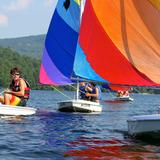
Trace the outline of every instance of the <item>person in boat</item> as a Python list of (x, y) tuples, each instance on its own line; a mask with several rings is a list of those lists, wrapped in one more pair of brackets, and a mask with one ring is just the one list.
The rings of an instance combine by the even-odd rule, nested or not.
[(90, 82), (90, 85), (92, 86), (88, 87), (88, 89), (90, 92), (91, 93), (86, 93), (86, 96), (89, 97), (91, 98), (89, 98), (90, 100), (91, 101), (99, 103), (100, 96), (100, 92), (101, 92), (99, 87), (97, 86), (95, 82)]
[(91, 97), (87, 97), (86, 94), (86, 93), (90, 92), (90, 89), (91, 85), (89, 83), (85, 82), (80, 82), (79, 91), (80, 99), (87, 100), (91, 99), (89, 98)]
[(123, 91), (120, 91), (120, 89), (117, 93), (117, 97), (128, 97), (129, 96), (129, 92), (127, 90)]
[(126, 97), (130, 96), (129, 95), (129, 93), (126, 89), (126, 92), (125, 90), (123, 96)]
[(30, 92), (30, 86), (28, 82), (23, 78), (22, 78), (20, 69), (16, 67), (10, 70), (11, 79), (11, 82), (9, 88), (4, 91), (4, 95), (2, 96), (0, 96), (0, 102), (6, 105), (21, 106), (26, 106), (26, 104), (29, 98)]
[(119, 90), (117, 92), (117, 97), (122, 97), (123, 95), (123, 91)]

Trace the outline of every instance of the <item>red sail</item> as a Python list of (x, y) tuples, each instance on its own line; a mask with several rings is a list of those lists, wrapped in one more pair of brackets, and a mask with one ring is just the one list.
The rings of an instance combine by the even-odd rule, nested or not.
[(87, 59), (94, 70), (103, 78), (114, 84), (119, 84), (139, 86), (159, 86), (160, 84), (160, 32), (159, 28), (160, 24), (160, 14), (158, 8), (151, 1), (145, 0), (111, 0), (88, 0), (86, 4), (82, 20), (80, 32), (80, 37), (79, 41), (82, 48), (87, 57)]

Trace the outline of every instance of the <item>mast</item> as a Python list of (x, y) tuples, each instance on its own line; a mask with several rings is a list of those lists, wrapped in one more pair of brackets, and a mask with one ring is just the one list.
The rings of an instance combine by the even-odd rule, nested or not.
[(77, 91), (76, 98), (78, 101), (79, 97), (79, 81), (77, 81)]
[(84, 9), (86, 0), (80, 0), (80, 25), (81, 23), (82, 16)]
[[(80, 24), (81, 26), (82, 15), (83, 13), (86, 0), (80, 0)], [(79, 80), (77, 80), (77, 87), (76, 98), (78, 101), (79, 97)]]

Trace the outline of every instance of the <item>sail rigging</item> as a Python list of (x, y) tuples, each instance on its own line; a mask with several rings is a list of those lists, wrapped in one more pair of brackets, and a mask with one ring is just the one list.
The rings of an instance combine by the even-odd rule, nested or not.
[[(72, 83), (71, 77), (72, 75), (87, 79), (120, 85), (135, 86), (160, 86), (160, 74), (159, 70), (160, 66), (160, 42), (159, 44), (160, 36), (160, 32), (159, 28), (160, 24), (160, 19), (159, 4), (152, 0), (111, 0), (86, 0), (83, 15), (81, 11), (79, 0), (59, 0), (53, 16), (51, 22), (46, 38), (40, 73), (40, 83), (46, 84), (61, 85)], [(82, 20), (80, 21), (81, 13), (82, 15)]]

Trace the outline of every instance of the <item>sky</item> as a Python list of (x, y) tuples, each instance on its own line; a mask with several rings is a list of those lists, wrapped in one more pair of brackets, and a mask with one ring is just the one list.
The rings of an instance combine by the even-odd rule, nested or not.
[(7, 38), (14, 38), (28, 36), (33, 35), (46, 34), (51, 20), (57, 1), (58, 0), (0, 0), (0, 39)]

